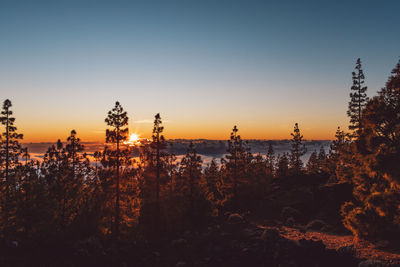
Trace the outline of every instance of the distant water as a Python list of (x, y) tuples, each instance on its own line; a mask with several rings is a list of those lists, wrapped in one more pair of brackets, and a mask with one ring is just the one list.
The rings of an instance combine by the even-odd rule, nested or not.
[[(31, 159), (42, 161), (44, 153), (53, 143), (32, 143), (30, 144), (23, 144), (24, 147), (28, 147)], [(316, 151), (318, 153), (322, 146), (327, 154), (329, 150), (330, 141), (309, 141), (305, 143), (307, 151), (306, 154), (302, 157), (303, 163), (307, 162), (312, 152)], [(220, 164), (221, 158), (225, 158), (226, 153), (199, 153), (203, 161), (203, 166), (207, 166), (214, 159), (217, 164)], [(281, 155), (286, 152), (290, 152), (291, 147), (289, 140), (285, 140), (281, 141), (273, 141), (273, 147), (275, 152), (275, 156)], [(270, 141), (259, 141), (255, 140), (254, 143), (250, 143), (251, 152), (255, 155), (259, 153), (265, 155), (267, 151), (267, 145), (263, 143), (266, 143)], [(181, 142), (175, 142), (173, 147), (180, 147), (175, 151), (173, 151), (176, 155), (178, 163), (184, 155), (188, 142), (183, 141)], [(96, 143), (84, 143), (85, 147), (85, 152), (91, 157), (95, 151), (103, 150), (104, 144)], [(205, 143), (209, 150), (214, 152), (216, 146), (221, 146), (221, 141), (205, 141), (201, 144)], [(225, 152), (227, 150), (223, 147), (218, 150)], [(201, 150), (207, 152), (206, 148)]]

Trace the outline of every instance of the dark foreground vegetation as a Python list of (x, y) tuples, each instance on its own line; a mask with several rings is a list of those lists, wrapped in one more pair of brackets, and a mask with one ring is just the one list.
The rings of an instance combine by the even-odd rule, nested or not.
[[(358, 59), (353, 77), (348, 114), (350, 118), (349, 133), (338, 128), (328, 154), (323, 150), (313, 152), (305, 166), (300, 158), (306, 153), (298, 123), (293, 127), (291, 152), (275, 155), (273, 146), (266, 147), (264, 155), (253, 155), (235, 125), (228, 142), (227, 156), (218, 163), (214, 160), (205, 169), (193, 143), (188, 146), (186, 154), (179, 163), (167, 147), (160, 115), (155, 116), (152, 140), (134, 144), (128, 143), (128, 116), (118, 101), (107, 115), (106, 145), (103, 150), (95, 153), (93, 163), (83, 152), (84, 148), (74, 129), (64, 143), (59, 141), (48, 149), (42, 162), (30, 160), (28, 151), (19, 145), (22, 135), (17, 133), (9, 99), (4, 102), (0, 119), (5, 130), (1, 137), (0, 150), (1, 182), (0, 266), (296, 266), (383, 266), (389, 262), (366, 262), (357, 257), (351, 245), (329, 250), (321, 241), (304, 238), (293, 240), (286, 237), (278, 229), (284, 225), (303, 233), (315, 231), (337, 235), (353, 234), (355, 244), (368, 240), (384, 249), (397, 249), (400, 231), (400, 63), (396, 66), (386, 85), (371, 99), (367, 99), (360, 59)], [(132, 148), (140, 150), (139, 159), (133, 157)]]

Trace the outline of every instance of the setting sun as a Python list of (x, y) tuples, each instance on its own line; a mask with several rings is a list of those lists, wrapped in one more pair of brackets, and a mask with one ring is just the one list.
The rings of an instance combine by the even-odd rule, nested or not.
[(138, 134), (134, 133), (130, 135), (129, 142), (132, 143), (136, 143), (139, 139), (139, 138)]

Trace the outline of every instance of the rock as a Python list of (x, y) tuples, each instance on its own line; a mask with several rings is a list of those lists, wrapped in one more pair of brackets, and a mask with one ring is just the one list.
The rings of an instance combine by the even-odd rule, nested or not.
[(354, 255), (355, 252), (354, 247), (353, 245), (348, 245), (350, 246), (343, 246), (338, 248), (337, 251), (339, 254), (343, 255), (347, 255), (351, 256)]
[(327, 224), (324, 221), (320, 220), (314, 220), (310, 222), (306, 225), (306, 229), (309, 230), (314, 230), (319, 231), (323, 229), (324, 228), (326, 229), (327, 228)]
[(281, 238), (281, 237), (277, 229), (271, 228), (267, 228), (269, 229), (265, 229), (261, 236), (261, 239), (267, 242), (275, 242)]
[(228, 222), (234, 224), (243, 223), (244, 221), (243, 217), (239, 214), (237, 213), (234, 213), (230, 214), (228, 218)]
[(383, 267), (386, 265), (382, 262), (377, 260), (368, 259), (370, 260), (366, 260), (359, 263), (358, 267)]
[(259, 237), (260, 236), (260, 232), (259, 229), (255, 229), (248, 228), (244, 229), (242, 233), (243, 233), (243, 237), (247, 239), (255, 239)]
[(293, 227), (295, 224), (295, 219), (292, 217), (291, 217), (287, 219), (285, 223), (285, 225), (289, 227)]
[(375, 247), (379, 249), (381, 249), (388, 248), (390, 244), (390, 242), (386, 240), (382, 240), (377, 242)]
[(243, 254), (248, 254), (250, 250), (248, 250), (250, 249), (246, 247), (242, 249), (241, 252)]
[(187, 266), (186, 262), (182, 261), (180, 261), (174, 266), (178, 267)]

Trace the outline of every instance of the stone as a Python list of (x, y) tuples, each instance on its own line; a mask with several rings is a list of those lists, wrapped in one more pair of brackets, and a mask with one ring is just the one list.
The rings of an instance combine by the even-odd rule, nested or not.
[(275, 242), (279, 239), (281, 238), (281, 237), (278, 230), (277, 229), (269, 228), (267, 229), (265, 229), (261, 236), (261, 239), (267, 242)]
[(350, 246), (343, 246), (338, 248), (337, 251), (339, 254), (344, 255), (354, 255), (355, 249), (354, 251), (354, 246), (352, 245), (348, 245)]
[(390, 242), (386, 240), (382, 240), (377, 242), (375, 247), (379, 249), (381, 249), (388, 248), (390, 244)]
[(243, 223), (244, 221), (243, 217), (239, 214), (237, 213), (234, 213), (230, 214), (228, 218), (228, 222), (234, 224)]

